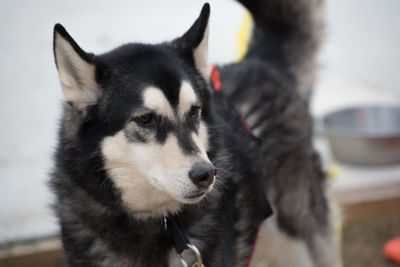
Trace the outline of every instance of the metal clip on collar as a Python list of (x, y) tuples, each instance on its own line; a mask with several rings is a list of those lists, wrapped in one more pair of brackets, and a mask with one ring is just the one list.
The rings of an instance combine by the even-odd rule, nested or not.
[[(177, 253), (177, 256), (179, 261), (183, 267), (204, 267), (201, 255), (197, 247), (191, 244), (186, 234), (182, 220), (179, 216), (176, 215), (169, 218), (164, 217), (163, 221), (165, 230), (167, 231), (167, 235), (175, 249)], [(185, 260), (182, 255), (182, 252), (187, 249), (190, 249), (197, 261), (190, 266)]]
[[(192, 252), (195, 256), (196, 258), (196, 262), (190, 267), (204, 267), (204, 264), (203, 264), (201, 255), (198, 249), (194, 245), (188, 244), (187, 245), (187, 246)], [(182, 266), (183, 267), (189, 267), (189, 265), (184, 259), (182, 255), (177, 253), (177, 256)]]

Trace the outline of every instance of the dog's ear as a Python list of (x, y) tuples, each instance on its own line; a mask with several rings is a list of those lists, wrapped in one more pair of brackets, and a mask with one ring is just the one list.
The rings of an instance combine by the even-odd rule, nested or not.
[(64, 94), (65, 100), (79, 110), (82, 111), (87, 107), (96, 103), (100, 94), (100, 88), (96, 82), (95, 76), (96, 68), (93, 62), (94, 54), (90, 54), (81, 49), (78, 45), (67, 32), (61, 24), (56, 24), (54, 28), (53, 47), (56, 64)]
[(195, 65), (202, 75), (208, 80), (209, 72), (207, 64), (208, 60), (208, 24), (210, 12), (210, 7), (209, 3), (205, 3), (198, 18), (190, 28), (183, 36), (176, 40), (179, 44), (179, 47), (185, 51), (190, 53), (194, 61)]

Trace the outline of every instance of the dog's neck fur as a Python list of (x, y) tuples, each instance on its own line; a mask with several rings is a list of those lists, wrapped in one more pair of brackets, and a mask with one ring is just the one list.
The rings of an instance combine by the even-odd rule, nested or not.
[[(74, 255), (67, 255), (71, 266), (81, 266), (78, 262), (93, 262), (103, 258), (110, 260), (113, 259), (113, 264), (118, 263), (136, 266), (161, 266), (167, 262), (169, 253), (173, 248), (168, 238), (164, 223), (163, 217), (155, 218), (139, 219), (121, 209), (112, 209), (97, 201), (83, 190), (69, 190), (73, 186), (68, 179), (63, 179), (63, 183), (58, 185), (58, 190), (62, 190), (65, 194), (59, 203), (60, 214), (64, 243), (67, 253), (72, 253), (79, 248), (86, 246), (86, 252), (80, 259), (76, 259)], [(192, 211), (184, 208), (181, 213), (181, 217), (184, 221), (186, 227), (190, 227), (191, 223)], [(68, 200), (72, 197), (78, 197), (83, 201), (79, 203), (72, 203)], [(104, 263), (99, 262), (98, 266), (107, 266), (106, 260)], [(89, 212), (94, 209), (97, 212)], [(75, 230), (71, 232), (71, 226)], [(67, 218), (62, 217), (68, 214)], [(81, 240), (85, 240), (83, 245)], [(103, 253), (106, 255), (98, 255)]]

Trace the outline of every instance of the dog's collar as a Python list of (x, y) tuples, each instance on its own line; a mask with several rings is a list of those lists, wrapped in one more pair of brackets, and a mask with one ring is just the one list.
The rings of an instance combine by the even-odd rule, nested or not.
[(182, 256), (183, 250), (190, 249), (196, 258), (196, 262), (192, 266), (200, 267), (204, 267), (202, 262), (202, 258), (200, 253), (196, 246), (192, 245), (189, 240), (186, 233), (182, 219), (177, 215), (173, 215), (168, 217), (164, 217), (164, 227), (169, 241), (173, 246), (177, 254), (179, 260), (183, 267), (187, 267), (189, 266)]
[(182, 220), (178, 215), (173, 215), (168, 217), (164, 217), (164, 227), (167, 234), (167, 237), (170, 242), (173, 246), (178, 254), (181, 254), (184, 250), (188, 248), (187, 244), (189, 244), (189, 240), (186, 234)]

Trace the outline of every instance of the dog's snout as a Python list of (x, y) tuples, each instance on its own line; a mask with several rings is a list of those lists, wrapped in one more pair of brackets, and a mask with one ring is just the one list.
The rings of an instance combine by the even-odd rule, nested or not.
[(189, 173), (189, 177), (195, 185), (199, 187), (200, 188), (206, 188), (212, 184), (214, 180), (214, 176), (216, 175), (216, 168), (210, 163), (197, 163), (192, 169)]

